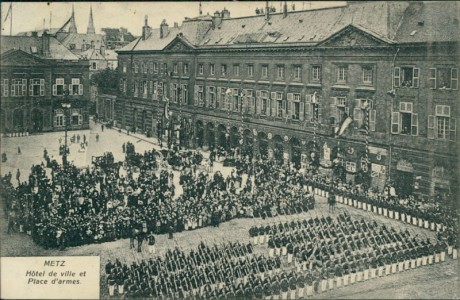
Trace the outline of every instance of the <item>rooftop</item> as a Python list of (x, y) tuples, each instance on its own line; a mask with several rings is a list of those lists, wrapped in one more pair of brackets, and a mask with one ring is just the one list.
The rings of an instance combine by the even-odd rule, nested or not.
[(243, 47), (297, 45), (314, 46), (326, 40), (350, 25), (387, 43), (414, 43), (459, 41), (458, 14), (458, 3), (454, 1), (450, 2), (390, 1), (360, 1), (350, 5), (309, 10), (288, 12), (286, 16), (282, 13), (271, 13), (267, 21), (266, 15), (258, 15), (235, 18), (218, 18), (208, 15), (204, 15), (193, 18), (187, 18), (180, 26), (168, 28), (168, 34), (160, 39), (160, 29), (152, 29), (150, 35), (145, 38), (138, 38), (126, 46), (121, 51), (163, 50), (179, 34), (189, 43), (195, 47), (202, 49), (215, 48), (238, 48)]
[(49, 51), (43, 51), (43, 36), (39, 37), (17, 36), (0, 36), (0, 53), (4, 53), (9, 50), (16, 49), (21, 50), (27, 53), (41, 58), (48, 59), (73, 60), (78, 60), (77, 56), (64, 46), (55, 38), (51, 36), (48, 36), (49, 40)]

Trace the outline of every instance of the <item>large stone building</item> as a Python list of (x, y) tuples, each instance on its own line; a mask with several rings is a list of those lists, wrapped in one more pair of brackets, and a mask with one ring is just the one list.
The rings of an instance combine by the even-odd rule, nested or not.
[[(418, 1), (384, 2), (353, 2), (341, 7), (288, 12), (286, 5), (281, 13), (259, 15), (232, 19), (228, 10), (186, 19), (180, 25), (168, 26), (165, 19), (156, 30), (150, 27), (146, 18), (142, 36), (118, 52), (120, 92), (114, 109), (118, 126), (146, 132), (168, 134), (189, 145), (207, 147), (217, 145), (230, 148), (240, 145), (244, 153), (260, 154), (299, 166), (319, 163), (321, 172), (332, 172), (348, 181), (370, 179), (373, 186), (381, 189), (390, 180), (395, 183), (398, 194), (418, 193), (424, 195), (458, 193), (458, 137), (456, 133), (456, 117), (459, 113), (458, 74), (459, 37), (458, 2), (422, 2)], [(171, 118), (164, 118), (166, 101), (172, 113)]]
[[(90, 88), (89, 75), (89, 61), (80, 59), (65, 47), (55, 38), (45, 33), (41, 36), (0, 36), (1, 93), (0, 128), (3, 133), (35, 132), (64, 130), (66, 117), (69, 121), (67, 129), (82, 129), (89, 128), (88, 104)], [(72, 106), (68, 109), (63, 108), (62, 103), (68, 103)]]

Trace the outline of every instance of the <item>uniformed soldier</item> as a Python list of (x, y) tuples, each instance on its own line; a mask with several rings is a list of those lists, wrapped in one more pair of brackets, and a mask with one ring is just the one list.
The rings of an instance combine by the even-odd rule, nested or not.
[(109, 290), (109, 294), (110, 296), (114, 296), (116, 280), (115, 275), (110, 272), (107, 277), (107, 282)]
[(148, 245), (149, 253), (153, 254), (154, 252), (155, 254), (155, 241), (156, 243), (155, 237), (153, 231), (149, 233), (148, 238)]

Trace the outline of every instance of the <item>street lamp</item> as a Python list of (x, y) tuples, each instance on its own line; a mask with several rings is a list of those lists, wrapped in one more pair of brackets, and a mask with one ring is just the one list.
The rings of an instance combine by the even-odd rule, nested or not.
[[(65, 131), (64, 148), (62, 154), (62, 160), (64, 168), (67, 167), (68, 163), (67, 158), (68, 150), (67, 143), (68, 119), (66, 112), (67, 111), (71, 108), (71, 104), (69, 103), (62, 103), (61, 105), (64, 110), (64, 119)], [(66, 96), (68, 93), (68, 91), (66, 91), (65, 94)]]

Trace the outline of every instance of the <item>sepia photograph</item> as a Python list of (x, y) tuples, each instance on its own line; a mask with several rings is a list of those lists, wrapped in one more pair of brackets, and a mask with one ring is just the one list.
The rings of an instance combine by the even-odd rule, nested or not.
[(460, 117), (458, 79), (460, 60), (460, 1), (196, 1), (97, 2), (2, 2), (0, 46), (0, 131), (1, 135), (0, 196), (0, 299), (459, 299), (460, 134), (456, 136), (456, 120)]

